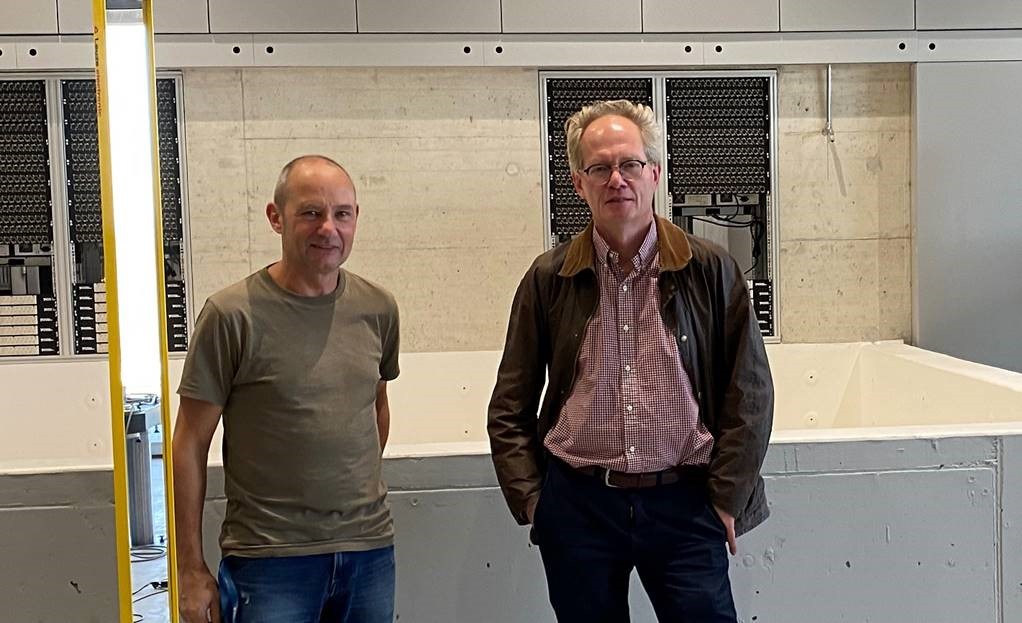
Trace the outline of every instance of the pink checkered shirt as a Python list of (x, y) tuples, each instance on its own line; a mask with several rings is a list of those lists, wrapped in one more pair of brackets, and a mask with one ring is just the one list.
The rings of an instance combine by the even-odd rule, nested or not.
[(622, 472), (653, 472), (684, 464), (708, 464), (714, 440), (701, 421), (691, 383), (681, 363), (676, 340), (665, 327), (659, 309), (659, 257), (655, 222), (632, 261), (632, 270), (624, 277), (618, 264), (620, 259), (593, 227), (593, 236), (600, 293), (599, 306), (589, 323), (578, 358), (575, 384), (554, 426), (543, 441), (550, 453), (574, 467), (595, 465)]

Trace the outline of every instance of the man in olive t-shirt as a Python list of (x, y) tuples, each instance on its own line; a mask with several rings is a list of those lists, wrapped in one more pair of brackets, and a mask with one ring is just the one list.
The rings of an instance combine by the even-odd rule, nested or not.
[[(181, 403), (174, 434), (174, 471), (182, 621), (290, 622), (387, 623), (393, 621), (394, 581), (393, 530), (381, 475), (381, 456), (390, 423), (385, 383), (398, 375), (398, 313), (393, 296), (378, 286), (340, 267), (351, 252), (358, 212), (353, 183), (343, 167), (323, 156), (303, 156), (284, 166), (266, 213), (272, 228), (282, 237), (282, 259), (210, 297), (198, 317), (179, 389)], [(208, 446), (222, 414), (224, 431), (223, 452), (227, 508), (219, 540), (223, 555), (217, 583), (202, 559), (201, 528)]]

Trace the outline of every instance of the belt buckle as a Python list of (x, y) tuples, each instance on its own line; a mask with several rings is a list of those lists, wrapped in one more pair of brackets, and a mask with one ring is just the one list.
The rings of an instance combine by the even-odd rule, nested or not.
[(609, 488), (621, 488), (620, 486), (614, 485), (609, 481), (612, 470), (603, 467), (604, 471), (604, 475), (603, 480), (605, 485)]

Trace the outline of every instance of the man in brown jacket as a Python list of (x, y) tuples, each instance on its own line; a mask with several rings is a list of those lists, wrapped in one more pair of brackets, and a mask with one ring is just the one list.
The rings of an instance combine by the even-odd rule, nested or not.
[(620, 100), (585, 107), (566, 122), (568, 154), (575, 189), (591, 209), (592, 223), (570, 242), (539, 256), (522, 279), (512, 306), (505, 348), (488, 413), (493, 462), (508, 505), (519, 524), (532, 524), (531, 537), (541, 551), (552, 605), (560, 623), (628, 622), (627, 594), (631, 570), (635, 567), (660, 621), (701, 623), (736, 621), (724, 543), (735, 554), (735, 537), (761, 523), (768, 514), (760, 471), (772, 425), (773, 389), (768, 363), (742, 271), (726, 251), (655, 216), (652, 205), (660, 174), (659, 131), (651, 108)]

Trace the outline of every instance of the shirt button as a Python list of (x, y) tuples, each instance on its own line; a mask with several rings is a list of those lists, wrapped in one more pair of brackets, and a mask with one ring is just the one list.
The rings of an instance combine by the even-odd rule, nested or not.
[(688, 341), (688, 337), (687, 335), (683, 335), (680, 337), (680, 341), (683, 342), (683, 343)]
[(626, 372), (630, 372), (631, 370), (631, 366), (626, 364), (624, 367), (624, 369)]
[(623, 332), (628, 332), (630, 328), (628, 324), (624, 324), (622, 328)]
[(635, 446), (633, 445), (634, 446), (630, 446), (628, 450), (630, 454), (635, 452)]
[(627, 292), (628, 290), (628, 286), (626, 285), (622, 285), (622, 290), (623, 292)]
[(628, 412), (632, 412), (633, 410), (633, 406), (631, 405), (626, 405), (626, 409)]

